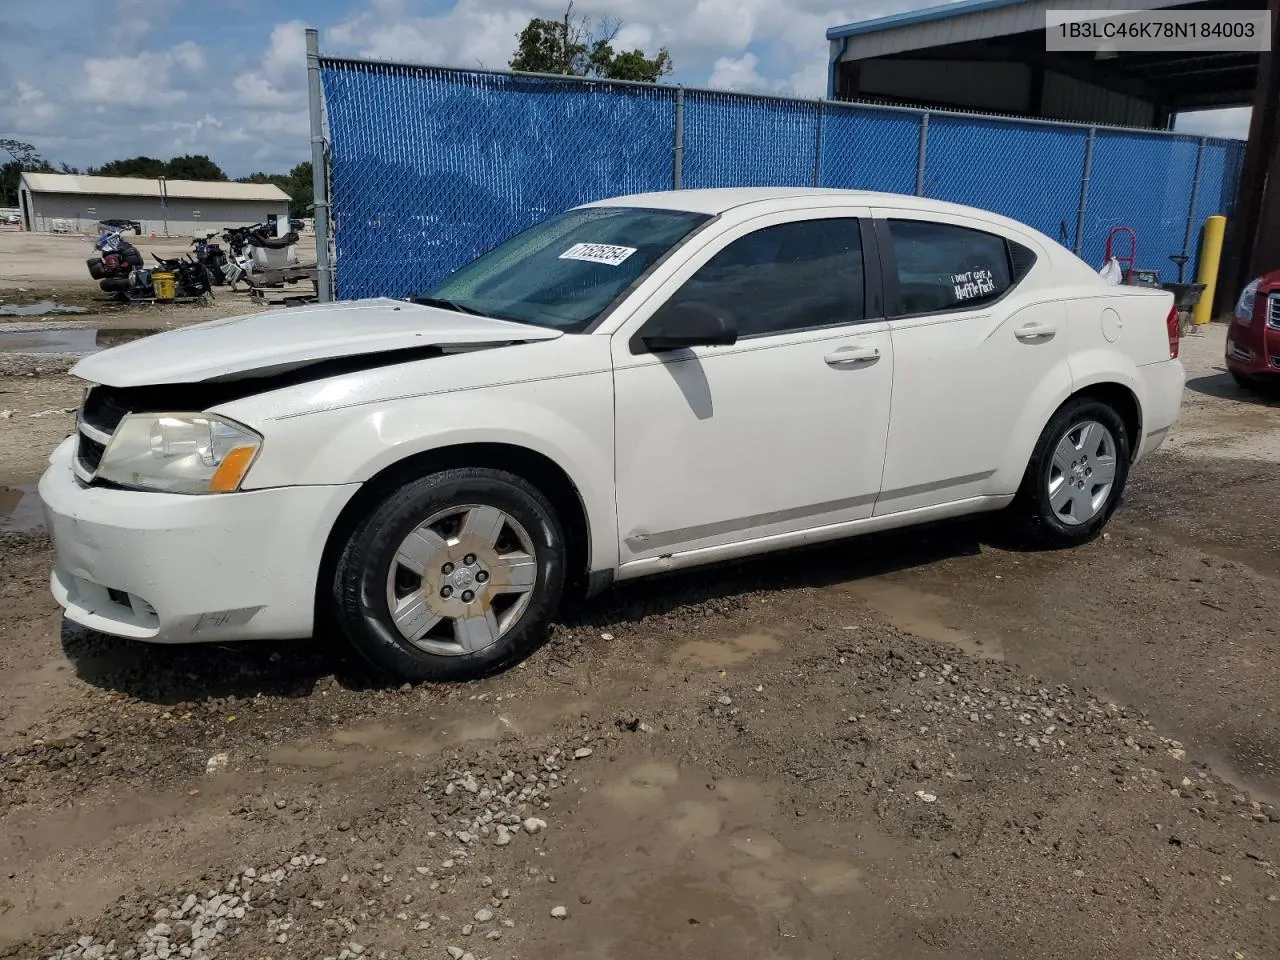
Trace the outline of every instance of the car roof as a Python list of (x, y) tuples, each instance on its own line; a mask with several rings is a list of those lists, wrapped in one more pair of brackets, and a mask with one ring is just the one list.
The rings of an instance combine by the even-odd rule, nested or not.
[(836, 201), (854, 205), (890, 205), (894, 207), (993, 216), (990, 212), (971, 207), (923, 197), (883, 192), (811, 187), (748, 187), (744, 188), (724, 188), (690, 189), (645, 193), (614, 197), (583, 205), (589, 207), (612, 206), (644, 207), (652, 209), (668, 209), (717, 215), (748, 204), (801, 200), (809, 198), (830, 202)]
[(885, 192), (811, 187), (747, 187), (676, 190), (619, 196), (581, 205), (585, 207), (629, 207), (690, 212), (718, 216), (750, 206), (762, 213), (775, 206), (779, 209), (795, 209), (797, 202), (813, 199), (818, 204), (858, 206), (950, 215), (971, 219), (976, 227), (982, 224), (1004, 228), (1016, 234), (1030, 235), (1052, 248), (1062, 247), (1057, 241), (1031, 226), (998, 213), (976, 207), (918, 196)]

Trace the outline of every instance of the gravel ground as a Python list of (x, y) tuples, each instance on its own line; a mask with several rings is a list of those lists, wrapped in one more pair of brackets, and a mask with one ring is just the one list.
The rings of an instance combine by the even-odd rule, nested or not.
[[(1183, 341), (1191, 382), (1183, 421), (1167, 450), (1134, 472), (1126, 504), (1104, 538), (1074, 551), (1026, 553), (994, 536), (986, 522), (960, 522), (626, 585), (563, 616), (543, 650), (511, 672), (480, 684), (397, 687), (368, 674), (325, 629), (310, 642), (175, 648), (128, 644), (66, 627), (46, 592), (49, 546), (39, 530), (0, 536), (0, 958), (161, 958), (746, 958), (1267, 958), (1280, 956), (1280, 676), (1276, 472), (1280, 406), (1240, 395), (1220, 368), (1223, 330)], [(60, 427), (24, 416), (0, 422), (6, 452), (32, 450), (0, 483), (30, 482)], [(42, 391), (31, 405), (73, 406), (78, 390), (65, 375), (0, 379)]]

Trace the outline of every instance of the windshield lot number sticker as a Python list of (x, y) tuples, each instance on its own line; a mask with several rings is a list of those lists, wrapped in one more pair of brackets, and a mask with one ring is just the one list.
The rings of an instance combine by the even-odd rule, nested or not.
[(637, 248), (597, 243), (577, 243), (560, 255), (559, 259), (577, 260), (603, 264), (611, 266), (617, 266), (624, 262), (627, 258), (636, 252)]
[(989, 295), (995, 291), (995, 285), (991, 271), (984, 269), (978, 269), (961, 274), (954, 274), (952, 278), (954, 286), (954, 294), (957, 301), (961, 301), (977, 297)]

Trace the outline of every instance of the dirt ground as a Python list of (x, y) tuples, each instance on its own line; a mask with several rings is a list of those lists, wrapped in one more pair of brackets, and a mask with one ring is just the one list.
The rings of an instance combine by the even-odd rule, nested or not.
[[(1134, 472), (1125, 504), (1104, 537), (1076, 551), (1030, 553), (1001, 540), (987, 520), (953, 523), (627, 585), (563, 615), (546, 647), (513, 671), (480, 684), (393, 687), (368, 674), (325, 629), (313, 641), (212, 647), (152, 647), (96, 637), (62, 623), (46, 586), (51, 553), (39, 528), (0, 536), (0, 957), (452, 958), (730, 958), (952, 960), (1047, 958), (1272, 958), (1280, 956), (1280, 656), (1278, 643), (1280, 405), (1241, 394), (1222, 369), (1223, 328), (1183, 341), (1190, 379), (1183, 418), (1166, 449)], [(51, 446), (71, 429), (71, 408), (80, 388), (63, 374), (0, 377), (0, 458), (0, 486), (33, 483)], [(9, 493), (11, 517), (32, 503)]]

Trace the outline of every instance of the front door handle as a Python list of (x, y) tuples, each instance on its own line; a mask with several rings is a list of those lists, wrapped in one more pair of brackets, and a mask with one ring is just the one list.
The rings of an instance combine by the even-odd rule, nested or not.
[(1030, 322), (1016, 329), (1015, 336), (1018, 340), (1027, 341), (1052, 338), (1057, 333), (1057, 326), (1051, 323), (1035, 322)]
[(841, 347), (823, 357), (825, 361), (829, 366), (848, 366), (877, 361), (880, 356), (880, 348), (870, 345), (853, 345)]

